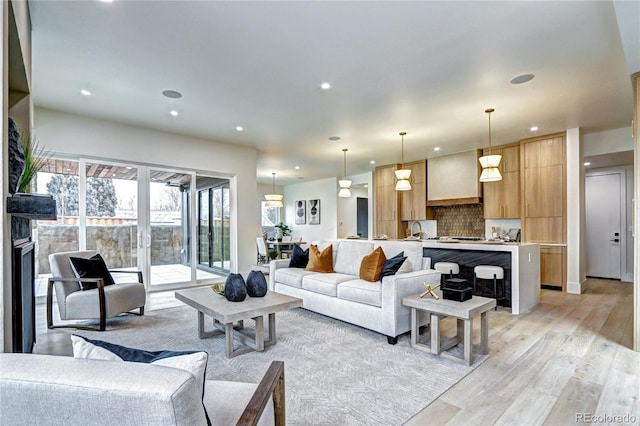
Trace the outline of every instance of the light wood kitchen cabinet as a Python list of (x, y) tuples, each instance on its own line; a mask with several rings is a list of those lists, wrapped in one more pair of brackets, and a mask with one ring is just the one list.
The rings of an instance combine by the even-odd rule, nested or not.
[(400, 210), (400, 221), (426, 220), (431, 218), (427, 211), (426, 202), (426, 161), (423, 160), (404, 164), (404, 168), (411, 170), (410, 180), (412, 188), (410, 191), (403, 191), (399, 194), (401, 207)]
[(546, 245), (547, 244), (566, 244), (566, 181), (565, 158), (565, 133), (527, 140), (521, 142), (521, 157), (522, 221), (522, 231), (523, 241), (527, 242), (540, 243), (540, 262), (541, 284), (565, 290), (566, 286), (566, 246)]
[(398, 193), (395, 189), (395, 176), (396, 164), (391, 165), (376, 167), (375, 172), (375, 228), (374, 235), (386, 234), (389, 239), (403, 238), (405, 236), (400, 237), (399, 228), (399, 198)]
[[(492, 149), (492, 154), (496, 154), (503, 155), (499, 167), (502, 176), (502, 180), (494, 182), (487, 182), (483, 183), (483, 193), (484, 215), (485, 219), (492, 219), (509, 218), (520, 219), (520, 165), (519, 145), (506, 147), (497, 149)], [(488, 149), (484, 149), (483, 155), (488, 155)]]
[(565, 289), (566, 283), (566, 247), (556, 246), (550, 246), (540, 245), (540, 279), (541, 285)]
[(566, 243), (566, 198), (565, 157), (565, 135), (561, 134), (534, 140), (524, 141), (521, 146), (521, 159), (524, 167), (521, 173), (523, 196), (522, 204), (523, 208), (523, 241), (545, 243)]

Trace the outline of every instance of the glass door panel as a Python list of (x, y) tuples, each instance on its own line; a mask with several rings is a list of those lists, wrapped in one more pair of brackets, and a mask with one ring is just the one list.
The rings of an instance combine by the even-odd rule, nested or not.
[(79, 161), (75, 161), (55, 159), (49, 159), (45, 165), (36, 175), (35, 186), (31, 190), (36, 193), (52, 195), (56, 201), (57, 207), (57, 220), (40, 220), (34, 221), (33, 237), (36, 242), (35, 293), (39, 301), (45, 297), (47, 281), (51, 274), (48, 258), (49, 254), (60, 252), (79, 250), (80, 246), (79, 215), (78, 204)]
[[(86, 179), (84, 185), (84, 195), (80, 201), (80, 213), (84, 212), (84, 218), (86, 238), (86, 249), (99, 252), (110, 269), (127, 269), (134, 270), (138, 269), (138, 199), (137, 195), (138, 181), (138, 169), (121, 164), (112, 164), (97, 162), (85, 162)], [(114, 280), (128, 280), (132, 278), (126, 274), (114, 274)]]
[(210, 225), (210, 216), (209, 189), (198, 191), (198, 239), (199, 243), (198, 248), (198, 264), (207, 267), (211, 267), (211, 248), (212, 246), (211, 241), (212, 235)]
[(188, 236), (190, 232), (188, 216), (189, 184), (191, 178), (190, 174), (158, 169), (149, 169), (149, 189), (150, 211), (149, 215), (150, 245), (150, 285), (154, 286), (166, 284), (176, 285), (190, 283), (192, 279), (192, 274), (189, 258)]
[(230, 235), (229, 220), (230, 216), (229, 203), (229, 181), (225, 179), (198, 177), (198, 239), (199, 243), (198, 252), (199, 256), (198, 263), (198, 278), (201, 278), (201, 271), (226, 274), (230, 272)]

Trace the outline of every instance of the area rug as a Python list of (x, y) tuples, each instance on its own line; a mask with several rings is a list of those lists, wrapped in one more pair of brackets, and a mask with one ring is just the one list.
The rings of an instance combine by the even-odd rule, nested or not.
[[(485, 360), (486, 356), (478, 357), (472, 367), (410, 348), (409, 335), (401, 335), (397, 345), (388, 345), (386, 336), (302, 309), (295, 309), (277, 314), (277, 344), (260, 353), (253, 352), (228, 359), (225, 354), (223, 336), (201, 339), (197, 338), (197, 314), (194, 308), (183, 306), (149, 312), (144, 316), (126, 315), (109, 320), (107, 332), (74, 331), (86, 337), (149, 350), (173, 349), (206, 351), (210, 354), (206, 378), (258, 383), (272, 360), (282, 360), (285, 364), (286, 409), (287, 423), (291, 425), (401, 425), (468, 374)], [(253, 329), (253, 321), (247, 320), (244, 329)]]

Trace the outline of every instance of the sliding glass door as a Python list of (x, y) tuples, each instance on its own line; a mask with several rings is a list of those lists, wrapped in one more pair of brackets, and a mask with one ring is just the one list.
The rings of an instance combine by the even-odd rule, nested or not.
[[(54, 221), (38, 221), (34, 234), (38, 243), (38, 296), (44, 296), (46, 280), (50, 273), (48, 265), (48, 255), (55, 252), (90, 249), (100, 252), (110, 269), (142, 270), (147, 290), (156, 291), (221, 281), (229, 271), (229, 216), (229, 180), (198, 176), (197, 188), (193, 183), (197, 181), (195, 172), (93, 160), (72, 161), (52, 159), (38, 175), (36, 191), (53, 195), (58, 204), (58, 219)], [(123, 278), (131, 278), (128, 274), (119, 274)]]
[(197, 177), (198, 221), (198, 261), (199, 269), (206, 271), (218, 272), (226, 274), (230, 271), (230, 235), (229, 184), (228, 180), (203, 177)]

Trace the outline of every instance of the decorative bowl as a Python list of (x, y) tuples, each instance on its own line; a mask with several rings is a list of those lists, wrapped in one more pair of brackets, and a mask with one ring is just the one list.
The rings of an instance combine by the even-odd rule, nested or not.
[(211, 287), (214, 292), (222, 296), (224, 296), (225, 284), (223, 283), (217, 283), (211, 286)]

